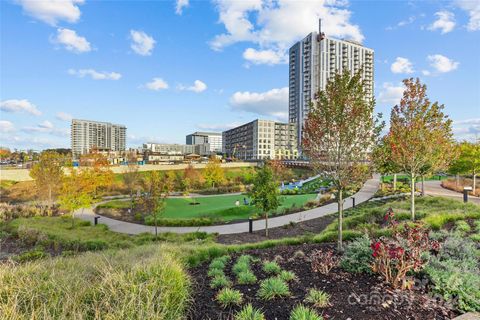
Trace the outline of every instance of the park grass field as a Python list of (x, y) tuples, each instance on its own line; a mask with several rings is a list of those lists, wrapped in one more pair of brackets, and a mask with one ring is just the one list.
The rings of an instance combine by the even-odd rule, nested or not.
[[(181, 198), (170, 198), (166, 200), (166, 207), (161, 216), (162, 218), (175, 219), (209, 218), (222, 220), (227, 222), (229, 221), (247, 219), (251, 216), (260, 213), (259, 209), (252, 205), (244, 205), (244, 197), (250, 203), (250, 199), (245, 195), (221, 195), (219, 196), (214, 196), (191, 198), (187, 197)], [(314, 200), (317, 194), (303, 194), (301, 195), (289, 195), (281, 196), (281, 205), (276, 212), (281, 212), (287, 208), (297, 207), (298, 208), (302, 207), (306, 202)], [(124, 201), (114, 200), (101, 205), (98, 207), (117, 209), (129, 208), (130, 204), (128, 201)], [(194, 200), (200, 204), (194, 205), (189, 204)], [(236, 207), (235, 203), (238, 199), (240, 206)]]

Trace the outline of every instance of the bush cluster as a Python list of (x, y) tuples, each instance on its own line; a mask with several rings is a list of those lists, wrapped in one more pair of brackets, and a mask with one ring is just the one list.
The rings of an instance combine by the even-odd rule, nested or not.
[(372, 253), (373, 255), (373, 250), (371, 247), (371, 241), (367, 234), (352, 241), (351, 243), (347, 245), (344, 253), (342, 257), (340, 262), (340, 266), (345, 270), (349, 272), (356, 273), (372, 273), (372, 268), (371, 268), (373, 260)]
[(432, 257), (425, 269), (425, 271), (432, 281), (434, 285), (433, 290), (437, 293), (441, 294), (445, 300), (452, 302), (461, 310), (465, 312), (474, 311), (480, 311), (480, 253), (474, 242), (468, 239), (453, 234), (446, 239), (437, 255)]
[(14, 219), (21, 218), (27, 218), (41, 216), (51, 216), (58, 215), (59, 211), (57, 207), (51, 208), (39, 206), (19, 204), (15, 204), (0, 203), (0, 222), (6, 222)]

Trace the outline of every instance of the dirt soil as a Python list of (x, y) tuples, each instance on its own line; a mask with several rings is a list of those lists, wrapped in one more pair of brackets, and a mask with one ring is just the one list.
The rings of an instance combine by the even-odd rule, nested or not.
[[(263, 271), (259, 262), (252, 264), (252, 269), (258, 279), (257, 283), (252, 285), (241, 285), (235, 284), (235, 277), (230, 269), (240, 254), (233, 254), (225, 270), (225, 274), (234, 282), (233, 288), (242, 292), (244, 300), (242, 306), (250, 303), (256, 308), (261, 309), (267, 319), (278, 320), (288, 319), (291, 311), (297, 304), (305, 304), (304, 299), (307, 292), (310, 288), (321, 289), (330, 295), (330, 306), (316, 310), (326, 319), (360, 319), (365, 320), (380, 319), (384, 320), (411, 319), (450, 319), (458, 315), (442, 302), (430, 297), (420, 288), (409, 291), (393, 290), (378, 277), (373, 275), (348, 273), (337, 267), (333, 268), (328, 275), (313, 272), (308, 257), (311, 252), (316, 249), (325, 250), (334, 248), (334, 244), (306, 244), (295, 246), (281, 246), (273, 248), (246, 251), (241, 254), (248, 254), (263, 260), (276, 260), (283, 269), (293, 271), (299, 279), (289, 283), (291, 296), (287, 298), (279, 298), (266, 302), (256, 297), (260, 281), (268, 277)], [(193, 290), (193, 301), (188, 318), (193, 320), (208, 319), (233, 319), (235, 312), (239, 311), (242, 307), (234, 307), (230, 309), (223, 309), (215, 302), (215, 296), (218, 291), (209, 287), (210, 280), (207, 275), (209, 262), (206, 262), (191, 270), (194, 285)], [(305, 253), (303, 257), (298, 252)]]

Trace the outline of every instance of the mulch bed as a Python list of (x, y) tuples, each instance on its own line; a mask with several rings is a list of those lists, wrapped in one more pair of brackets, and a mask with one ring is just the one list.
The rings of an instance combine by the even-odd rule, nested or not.
[(253, 233), (247, 233), (249, 232), (235, 234), (217, 235), (216, 242), (224, 244), (234, 244), (251, 243), (274, 239), (279, 239), (289, 237), (295, 237), (312, 233), (318, 233), (322, 231), (332, 222), (336, 219), (335, 215), (328, 215), (326, 216), (283, 226), (269, 229), (269, 238), (265, 237), (265, 230), (254, 231)]
[[(231, 268), (240, 254), (232, 254), (231, 259), (224, 272), (234, 283), (233, 288), (243, 292), (244, 304), (250, 303), (264, 312), (266, 319), (288, 319), (291, 311), (298, 304), (305, 304), (304, 299), (307, 292), (310, 288), (320, 289), (331, 295), (329, 307), (316, 310), (326, 319), (424, 319), (451, 319), (457, 314), (442, 303), (430, 297), (420, 289), (414, 289), (410, 291), (393, 290), (378, 277), (373, 275), (348, 273), (337, 267), (331, 270), (327, 276), (312, 271), (308, 257), (311, 252), (316, 249), (324, 250), (334, 248), (333, 244), (305, 244), (296, 246), (281, 246), (273, 248), (246, 251), (241, 254), (248, 254), (263, 260), (276, 260), (283, 269), (293, 271), (299, 279), (289, 283), (291, 296), (287, 298), (279, 298), (266, 302), (256, 297), (260, 281), (269, 277), (263, 271), (260, 263), (252, 263), (252, 270), (258, 278), (257, 283), (252, 285), (237, 285)], [(218, 290), (209, 288), (210, 280), (207, 275), (209, 261), (191, 269), (191, 275), (193, 279), (193, 301), (188, 318), (193, 320), (206, 319), (233, 319), (234, 314), (242, 307), (236, 307), (224, 310), (215, 302), (215, 297)], [(302, 251), (306, 257), (293, 258), (296, 251)]]

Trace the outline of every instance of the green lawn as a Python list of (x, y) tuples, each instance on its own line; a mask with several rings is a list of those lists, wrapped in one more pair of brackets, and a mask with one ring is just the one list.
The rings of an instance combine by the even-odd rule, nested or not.
[[(253, 205), (243, 205), (244, 196), (250, 201), (246, 195), (230, 195), (226, 196), (219, 196), (199, 197), (194, 199), (199, 205), (189, 205), (193, 199), (189, 198), (168, 198), (166, 208), (162, 215), (162, 218), (177, 219), (210, 218), (215, 219), (220, 219), (224, 221), (230, 221), (234, 220), (245, 219), (254, 214), (257, 214), (261, 211)], [(302, 206), (307, 202), (315, 199), (316, 194), (304, 194), (300, 195), (291, 195), (281, 196), (282, 203), (278, 210), (279, 213), (286, 208), (290, 208), (294, 206), (298, 208)], [(128, 208), (130, 202), (114, 200), (99, 206), (106, 208)], [(235, 203), (238, 199), (240, 206), (236, 208)]]

